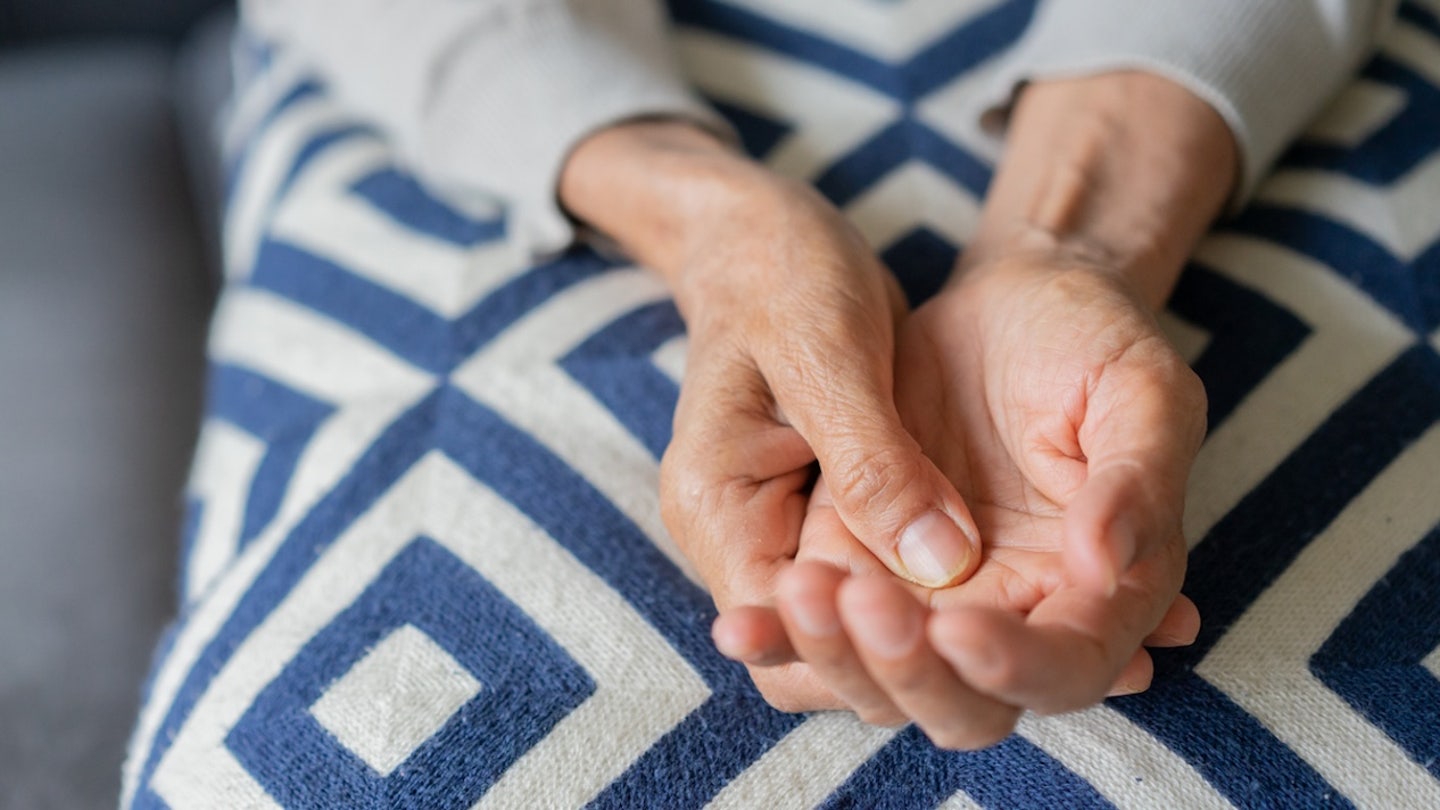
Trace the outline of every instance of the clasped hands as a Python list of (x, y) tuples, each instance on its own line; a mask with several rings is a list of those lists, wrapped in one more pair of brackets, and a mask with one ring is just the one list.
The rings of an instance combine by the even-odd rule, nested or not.
[[(676, 420), (676, 438), (661, 470), (667, 524), (706, 577), (722, 613), (713, 631), (721, 652), (746, 663), (763, 695), (781, 709), (847, 708), (874, 724), (913, 721), (940, 746), (972, 749), (1004, 739), (1024, 709), (1055, 713), (1087, 706), (1110, 692), (1136, 692), (1149, 684), (1149, 659), (1141, 645), (1187, 644), (1197, 631), (1199, 616), (1179, 592), (1186, 557), (1179, 521), (1186, 471), (1203, 429), (1203, 393), (1140, 305), (1102, 270), (1052, 256), (1020, 254), (957, 270), (957, 281), (913, 314), (896, 317), (892, 338), (886, 301), (866, 306), (864, 277), (883, 275), (864, 251), (851, 250), (853, 278), (827, 287), (852, 291), (830, 308), (817, 307), (782, 327), (803, 336), (830, 335), (828, 352), (779, 341), (736, 345), (706, 328), (735, 329), (740, 313), (692, 332), (692, 352)], [(765, 334), (766, 325), (740, 327), (740, 336)], [(815, 458), (822, 473), (808, 490)]]
[[(582, 143), (562, 176), (562, 198), (576, 215), (609, 234), (668, 281), (689, 329), (690, 350), (671, 443), (660, 468), (664, 522), (710, 588), (720, 613), (713, 636), (723, 654), (745, 663), (764, 698), (781, 710), (849, 709), (872, 724), (914, 723), (942, 747), (970, 750), (1008, 736), (1023, 711), (1065, 712), (1148, 687), (1152, 669), (1146, 646), (1189, 644), (1200, 626), (1195, 606), (1180, 594), (1187, 551), (1180, 528), (1187, 476), (1205, 429), (1204, 389), (1158, 328), (1153, 313), (1229, 187), (1196, 191), (1194, 177), (1170, 178), (1141, 161), (1163, 190), (1138, 194), (1140, 224), (1161, 220), (1168, 241), (1136, 237), (1124, 200), (1097, 215), (1093, 207), (1134, 178), (1128, 154), (1080, 150), (1078, 165), (1054, 139), (1124, 140), (1127, 106), (1187, 114), (1176, 148), (1214, 150), (1207, 158), (1234, 161), (1228, 134), (1206, 107), (1162, 80), (1123, 74), (1032, 87), (1023, 98), (978, 232), (942, 291), (911, 314), (892, 278), (846, 220), (810, 187), (772, 175), (686, 123), (647, 123), (611, 128)], [(1055, 120), (1096, 122), (1088, 133), (1056, 136)], [(1196, 123), (1224, 139), (1193, 143)]]

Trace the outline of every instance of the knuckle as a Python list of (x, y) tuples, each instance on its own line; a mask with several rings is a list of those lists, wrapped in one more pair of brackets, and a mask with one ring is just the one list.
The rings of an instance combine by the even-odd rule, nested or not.
[(864, 442), (854, 442), (853, 446), (832, 455), (832, 469), (824, 470), (831, 490), (837, 502), (853, 513), (871, 515), (882, 514), (890, 509), (919, 475), (919, 465), (913, 455), (896, 448), (869, 450)]
[(673, 529), (672, 520), (684, 523), (697, 511), (697, 506), (712, 489), (712, 482), (694, 453), (689, 452), (682, 446), (672, 444), (663, 455), (659, 470), (659, 490), (662, 513), (667, 525)]
[(1203, 424), (1208, 402), (1207, 394), (1202, 380), (1184, 360), (1166, 338), (1156, 334), (1149, 340), (1154, 358), (1151, 363), (1151, 381), (1161, 390), (1167, 392), (1170, 403), (1179, 412), (1192, 419), (1198, 417)]
[(695, 547), (705, 535), (715, 530), (715, 515), (722, 514), (716, 507), (723, 500), (726, 487), (713, 476), (702, 461), (682, 447), (671, 445), (662, 458), (659, 475), (659, 503), (661, 519), (671, 537), (683, 552), (694, 560)]
[(689, 464), (688, 455), (679, 444), (672, 444), (663, 454), (659, 468), (659, 492), (663, 500), (682, 502), (687, 500), (684, 496), (692, 493), (699, 488), (699, 482), (693, 465)]

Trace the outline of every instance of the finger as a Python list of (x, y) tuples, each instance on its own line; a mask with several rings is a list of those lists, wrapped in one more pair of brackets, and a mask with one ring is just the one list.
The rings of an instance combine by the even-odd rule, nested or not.
[(1110, 593), (1131, 563), (1180, 538), (1186, 480), (1205, 429), (1205, 395), (1199, 380), (1158, 337), (1123, 364), (1107, 370), (1090, 403), (1088, 413), (1079, 433), (1081, 449), (1087, 459), (1087, 479), (1066, 509), (1064, 528), (1066, 565), (1075, 581)]
[[(882, 573), (886, 570), (863, 545), (853, 537), (840, 519), (822, 476), (815, 484), (807, 504), (795, 561), (817, 563), (852, 574), (863, 573)], [(772, 607), (749, 605), (727, 610), (718, 617), (711, 634), (722, 653), (736, 660), (756, 665), (773, 666), (798, 660), (778, 611)], [(782, 569), (790, 564), (781, 562)]]
[(965, 579), (979, 563), (979, 538), (972, 515), (955, 489), (904, 428), (893, 400), (893, 340), (857, 314), (824, 327), (829, 333), (851, 336), (842, 342), (803, 341), (810, 331), (796, 330), (802, 338), (779, 344), (761, 365), (786, 416), (814, 450), (840, 516), (847, 528), (893, 573), (921, 585), (938, 588)]
[(749, 667), (749, 673), (757, 689), (769, 705), (782, 712), (791, 713), (818, 711), (849, 710), (849, 706), (820, 681), (808, 665), (800, 663), (768, 667)]
[(1177, 597), (1157, 626), (1144, 640), (1144, 645), (1150, 647), (1172, 647), (1187, 646), (1195, 642), (1201, 626), (1201, 619), (1198, 609), (1192, 600), (1182, 594)]
[(1164, 588), (1141, 588), (1127, 581), (1110, 598), (1087, 588), (1067, 587), (1043, 599), (1026, 618), (1009, 611), (974, 609), (947, 610), (935, 615), (928, 624), (929, 637), (938, 653), (975, 689), (998, 700), (1049, 714), (1085, 708), (1101, 699), (1117, 681), (1136, 650), (1157, 625), (1171, 600), (1161, 595)]
[(798, 658), (808, 664), (818, 680), (823, 683), (865, 722), (877, 725), (894, 725), (904, 722), (905, 716), (868, 675), (843, 629), (836, 605), (837, 592), (846, 575), (833, 567), (818, 563), (798, 563), (780, 576), (779, 599), (779, 614)]
[(930, 646), (925, 632), (927, 611), (895, 581), (887, 576), (851, 577), (839, 589), (840, 618), (868, 672), (900, 710), (914, 721), (935, 744), (943, 748), (973, 750), (995, 744), (1012, 733), (1020, 710), (973, 691)]
[(794, 662), (798, 660), (785, 628), (775, 608), (749, 605), (729, 609), (718, 616), (712, 627), (712, 638), (718, 650), (728, 658), (753, 666), (771, 667)]
[(850, 574), (886, 573), (888, 569), (853, 535), (840, 517), (825, 478), (821, 476), (812, 488), (802, 527), (800, 541), (796, 556), (797, 561), (816, 561), (825, 563)]
[(1106, 697), (1113, 697), (1137, 694), (1146, 691), (1153, 680), (1154, 666), (1151, 656), (1143, 647), (1135, 651), (1130, 660), (1125, 666), (1108, 692)]
[(767, 604), (773, 600), (773, 579), (782, 562), (793, 556), (797, 546), (813, 454), (798, 433), (774, 420), (774, 405), (757, 368), (724, 352), (725, 346), (706, 348), (702, 345), (691, 360), (676, 408), (674, 437), (662, 460), (660, 474), (661, 513), (670, 536), (711, 592), (721, 610), (737, 604)]

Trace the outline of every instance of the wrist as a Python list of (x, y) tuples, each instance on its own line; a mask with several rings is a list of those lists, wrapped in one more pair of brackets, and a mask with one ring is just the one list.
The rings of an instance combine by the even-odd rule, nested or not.
[(632, 259), (655, 270), (673, 284), (705, 225), (742, 205), (742, 200), (754, 197), (755, 190), (774, 182), (769, 173), (714, 134), (694, 124), (674, 119), (621, 123), (590, 135), (573, 150), (561, 172), (559, 191), (561, 205), (580, 222), (615, 241)]
[(1025, 90), (1015, 108), (1004, 156), (989, 193), (979, 229), (966, 258), (969, 265), (1012, 253), (1047, 254), (1113, 271), (1153, 308), (1163, 304), (1191, 251), (1220, 210), (1235, 183), (1238, 160), (1232, 136), (1220, 116), (1205, 103), (1172, 81), (1141, 73), (1119, 72), (1081, 79), (1038, 82)]

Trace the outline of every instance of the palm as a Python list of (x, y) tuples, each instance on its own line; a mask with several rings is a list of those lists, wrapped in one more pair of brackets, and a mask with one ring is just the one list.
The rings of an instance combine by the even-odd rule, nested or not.
[[(931, 608), (982, 607), (1027, 614), (1045, 598), (1076, 581), (1075, 560), (1095, 566), (1094, 549), (1067, 549), (1067, 538), (1092, 530), (1098, 545), (1109, 541), (1106, 526), (1065, 525), (1067, 514), (1091, 474), (1093, 463), (1107, 458), (1135, 415), (1135, 428), (1144, 430), (1150, 415), (1174, 409), (1174, 382), (1189, 374), (1147, 314), (1102, 273), (1092, 268), (1013, 267), (965, 279), (916, 311), (899, 332), (897, 351), (897, 403), (907, 428), (970, 506), (985, 548), (980, 566), (968, 581), (940, 590), (906, 586)], [(883, 570), (865, 548), (844, 530), (821, 481), (802, 530), (798, 559), (823, 559), (855, 572)], [(1160, 485), (1177, 505), (1164, 538), (1119, 577), (1122, 583), (1168, 605), (1178, 591), (1184, 564), (1184, 545), (1178, 528), (1182, 480)], [(1186, 448), (1204, 411), (1171, 414), (1168, 426)]]
[[(728, 649), (751, 663), (757, 684), (797, 708), (847, 706), (882, 722), (896, 719), (897, 706), (881, 693), (918, 682), (953, 683), (910, 706), (924, 706), (916, 721), (947, 716), (964, 726), (972, 712), (989, 713), (991, 731), (1005, 728), (1005, 705), (1057, 712), (1088, 705), (1107, 688), (1138, 689), (1148, 681), (1149, 661), (1140, 644), (1187, 644), (1199, 626), (1192, 604), (1178, 595), (1186, 560), (1180, 522), (1186, 478), (1204, 426), (1204, 392), (1144, 309), (1103, 267), (1022, 258), (968, 274), (906, 320), (897, 339), (896, 402), (905, 428), (965, 500), (981, 535), (981, 560), (970, 578), (935, 591), (897, 579), (845, 526), (821, 475), (807, 505), (794, 558), (777, 560), (776, 579), (796, 586), (773, 607), (740, 608), (721, 618)], [(915, 616), (906, 591), (928, 609), (932, 652), (915, 653), (926, 676), (881, 676), (867, 657), (869, 676), (856, 672), (865, 645), (808, 637), (779, 614), (840, 613), (848, 633), (859, 616)], [(870, 607), (844, 606), (844, 574), (876, 575), (851, 578), (869, 595)], [(978, 657), (1007, 664), (982, 672), (955, 662)], [(959, 668), (946, 675), (940, 658)]]

